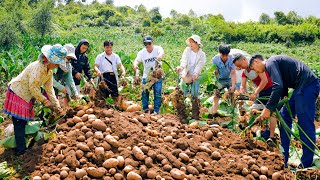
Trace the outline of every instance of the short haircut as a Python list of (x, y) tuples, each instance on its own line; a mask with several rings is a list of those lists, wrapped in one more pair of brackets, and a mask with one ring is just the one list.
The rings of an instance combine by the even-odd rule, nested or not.
[(107, 46), (111, 46), (109, 45), (113, 46), (113, 41), (111, 40), (107, 40), (105, 41), (104, 42), (104, 47)]
[(258, 59), (262, 61), (264, 61), (264, 60), (263, 56), (259, 54), (256, 54), (252, 56), (249, 63), (249, 68), (250, 68), (252, 64), (254, 59)]
[(224, 54), (222, 55), (226, 55), (230, 53), (230, 46), (226, 44), (223, 44), (219, 45), (219, 46), (218, 50), (219, 48), (219, 53)]
[(235, 62), (244, 58), (244, 54), (243, 56), (241, 53), (237, 53), (233, 55), (233, 63), (235, 63)]

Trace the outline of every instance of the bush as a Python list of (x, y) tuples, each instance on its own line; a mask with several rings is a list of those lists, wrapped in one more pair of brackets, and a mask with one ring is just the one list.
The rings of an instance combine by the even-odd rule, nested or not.
[(139, 27), (138, 26), (135, 30), (135, 33), (138, 34), (142, 32), (141, 28)]
[(148, 19), (144, 19), (142, 23), (142, 26), (145, 27), (150, 27), (151, 25), (151, 21)]
[(10, 14), (8, 15), (4, 15), (0, 20), (0, 46), (8, 48), (12, 46), (17, 43), (20, 39), (20, 33), (16, 24), (14, 20)]
[(52, 29), (52, 12), (51, 12), (54, 6), (53, 2), (50, 0), (46, 1), (44, 1), (39, 7), (33, 17), (32, 21), (32, 25), (35, 31), (41, 34), (42, 37), (45, 34), (51, 33)]
[(184, 15), (180, 16), (177, 20), (177, 22), (179, 25), (186, 26), (190, 26), (191, 25), (191, 21), (189, 17), (190, 16)]
[(116, 14), (115, 10), (107, 6), (108, 7), (102, 8), (104, 9), (99, 10), (98, 15), (100, 16), (104, 16), (105, 20), (108, 20), (110, 17), (115, 15)]

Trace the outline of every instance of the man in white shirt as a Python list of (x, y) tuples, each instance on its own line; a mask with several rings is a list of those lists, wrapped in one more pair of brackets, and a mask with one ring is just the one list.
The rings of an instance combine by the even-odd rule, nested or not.
[[(136, 72), (136, 78), (139, 78), (139, 73), (140, 71), (138, 65), (141, 61), (143, 64), (144, 68), (143, 72), (142, 83), (145, 84), (149, 81), (148, 77), (149, 77), (150, 70), (155, 70), (157, 66), (158, 67), (161, 66), (161, 59), (162, 59), (164, 55), (164, 51), (162, 47), (154, 45), (154, 41), (153, 40), (150, 36), (146, 36), (143, 41), (145, 46), (145, 48), (144, 48), (138, 52), (137, 56), (133, 64), (135, 72)], [(162, 77), (155, 82), (153, 86), (154, 90), (154, 112), (159, 114), (162, 98)], [(148, 107), (149, 103), (149, 91), (145, 89), (142, 93), (142, 103), (143, 109), (146, 113), (147, 112), (149, 111)]]
[(98, 55), (95, 60), (95, 65), (94, 69), (97, 75), (97, 76), (102, 77), (106, 84), (108, 88), (100, 90), (106, 95), (104, 96), (109, 97), (110, 94), (116, 100), (119, 95), (118, 91), (118, 87), (117, 85), (119, 80), (118, 75), (118, 69), (116, 68), (119, 68), (121, 72), (121, 77), (124, 77), (126, 72), (124, 67), (119, 56), (112, 51), (113, 45), (113, 41), (107, 39), (104, 43), (104, 52)]

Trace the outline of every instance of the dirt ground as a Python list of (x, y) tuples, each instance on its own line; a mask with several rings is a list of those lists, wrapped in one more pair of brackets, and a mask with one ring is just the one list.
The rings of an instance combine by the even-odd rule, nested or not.
[[(80, 124), (71, 123), (72, 118), (67, 119), (57, 127), (57, 137), (49, 142), (40, 141), (36, 143), (23, 155), (19, 157), (15, 156), (13, 150), (0, 149), (0, 159), (15, 167), (18, 172), (13, 179), (21, 179), (26, 176), (33, 177), (38, 176), (44, 179), (64, 179), (76, 179), (75, 172), (79, 169), (84, 169), (88, 171), (89, 167), (99, 168), (100, 167), (105, 170), (103, 176), (98, 178), (89, 174), (83, 177), (83, 179), (116, 179), (116, 174), (126, 177), (127, 173), (123, 168), (127, 166), (132, 166), (134, 171), (144, 179), (153, 179), (149, 172), (156, 172), (157, 178), (172, 179), (180, 179), (172, 174), (172, 169), (179, 169), (185, 179), (260, 179), (266, 177), (271, 179), (274, 173), (279, 172), (281, 179), (293, 179), (295, 175), (285, 168), (281, 156), (278, 150), (270, 151), (262, 141), (255, 141), (248, 138), (240, 138), (239, 134), (231, 132), (227, 129), (216, 125), (192, 128), (187, 125), (181, 124), (176, 115), (152, 115), (139, 112), (120, 112), (109, 109), (94, 108), (93, 113), (96, 119), (100, 119), (105, 124), (107, 128), (103, 133), (104, 137), (109, 134), (115, 137), (118, 141), (119, 147), (106, 150), (102, 160), (94, 156), (95, 148), (100, 146), (105, 140), (91, 137), (94, 143), (88, 152), (87, 152), (80, 158), (75, 158), (75, 164), (69, 164), (67, 158), (57, 162), (55, 148), (59, 145), (63, 144), (66, 146), (57, 153), (68, 157), (68, 154), (77, 150), (77, 145), (81, 142), (88, 143), (90, 138), (86, 132), (91, 132), (94, 134), (99, 131), (93, 127), (92, 121), (82, 117)], [(125, 159), (125, 163), (124, 167), (115, 167), (110, 169), (103, 167), (104, 160), (117, 157), (121, 156)], [(298, 178), (305, 179), (311, 179), (318, 178), (320, 174), (319, 169), (306, 172), (301, 172)], [(151, 158), (151, 163), (146, 160), (138, 160), (134, 155), (132, 150), (134, 146), (138, 146), (146, 156)], [(0, 124), (0, 128), (3, 129), (10, 123), (10, 120)], [(180, 153), (184, 153), (188, 156), (187, 160), (181, 158)], [(316, 121), (316, 127), (320, 127), (320, 123)], [(66, 171), (67, 175), (63, 175), (62, 171)], [(79, 138), (85, 135), (85, 139)], [(263, 171), (265, 166), (267, 170)]]

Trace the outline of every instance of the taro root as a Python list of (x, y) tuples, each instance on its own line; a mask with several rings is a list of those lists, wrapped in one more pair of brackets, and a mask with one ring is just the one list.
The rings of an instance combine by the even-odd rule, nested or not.
[(103, 167), (108, 168), (106, 169), (114, 168), (119, 165), (117, 164), (119, 163), (117, 159), (115, 158), (111, 158), (109, 159), (108, 159), (103, 163)]
[(132, 171), (128, 173), (127, 176), (127, 180), (142, 180), (142, 177), (138, 174)]

